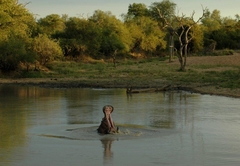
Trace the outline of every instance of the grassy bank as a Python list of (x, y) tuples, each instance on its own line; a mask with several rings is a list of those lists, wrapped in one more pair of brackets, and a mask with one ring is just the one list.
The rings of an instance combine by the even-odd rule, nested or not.
[(116, 67), (114, 67), (113, 63), (109, 61), (94, 61), (87, 63), (70, 61), (62, 62), (55, 62), (49, 63), (46, 69), (41, 71), (32, 71), (21, 73), (18, 76), (22, 78), (43, 78), (56, 79), (67, 78), (70, 80), (85, 80), (86, 84), (90, 83), (95, 84), (101, 83), (102, 84), (114, 86), (120, 85), (125, 86), (148, 87), (157, 87), (165, 84), (198, 85), (210, 85), (219, 88), (240, 89), (240, 57), (239, 53), (234, 55), (222, 56), (189, 57), (187, 60), (187, 72), (179, 72), (178, 70), (180, 66), (177, 58), (173, 59), (173, 62), (169, 63), (167, 59), (161, 58), (154, 58), (135, 60), (137, 59), (127, 59), (117, 60)]

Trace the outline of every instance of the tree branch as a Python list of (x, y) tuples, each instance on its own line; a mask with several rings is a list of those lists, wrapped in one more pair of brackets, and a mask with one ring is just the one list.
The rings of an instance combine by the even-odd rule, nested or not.
[(160, 10), (161, 9), (159, 9), (156, 7), (157, 10), (160, 18), (164, 20), (165, 24), (162, 29), (164, 29), (168, 27), (169, 27), (173, 30), (174, 29), (172, 25), (173, 24), (170, 24), (167, 20), (162, 14)]

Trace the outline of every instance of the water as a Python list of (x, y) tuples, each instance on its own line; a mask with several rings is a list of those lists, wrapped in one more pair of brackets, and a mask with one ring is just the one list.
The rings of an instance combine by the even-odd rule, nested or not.
[[(240, 106), (239, 99), (226, 97), (203, 95), (179, 91), (160, 93), (143, 93), (127, 95), (124, 89), (51, 89), (35, 87), (20, 86), (0, 85), (0, 165), (7, 166), (50, 166), (54, 165), (61, 166), (69, 165), (73, 166), (78, 165), (90, 166), (97, 165), (132, 165), (155, 165), (188, 166), (219, 166), (224, 165), (232, 166), (240, 164)], [(100, 123), (103, 114), (101, 110), (105, 104), (112, 104), (115, 109), (112, 115), (113, 119), (122, 132), (121, 134), (101, 136), (96, 133), (96, 129)]]

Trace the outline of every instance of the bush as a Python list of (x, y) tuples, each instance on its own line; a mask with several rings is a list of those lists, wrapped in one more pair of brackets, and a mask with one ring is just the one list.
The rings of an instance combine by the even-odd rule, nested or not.
[(25, 63), (28, 62), (32, 62), (35, 60), (35, 56), (34, 55), (30, 50), (26, 50), (26, 45), (24, 41), (20, 39), (16, 38), (11, 38), (6, 41), (2, 41), (0, 44), (0, 51), (1, 49), (0, 56), (0, 70), (5, 71), (3, 72), (9, 71), (13, 71), (17, 69), (19, 63), (21, 62)]
[(33, 49), (36, 53), (39, 61), (41, 65), (46, 65), (47, 62), (50, 62), (54, 60), (63, 58), (63, 53), (61, 48), (58, 43), (53, 40), (50, 39), (46, 36), (48, 35), (40, 35), (34, 39), (33, 42)]

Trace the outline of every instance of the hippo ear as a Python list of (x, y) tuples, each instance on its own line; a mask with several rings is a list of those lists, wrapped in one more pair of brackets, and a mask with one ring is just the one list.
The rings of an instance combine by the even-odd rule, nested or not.
[(105, 115), (105, 112), (106, 106), (104, 106), (102, 110)]
[(114, 110), (114, 107), (112, 105), (111, 107), (112, 109), (111, 114)]

